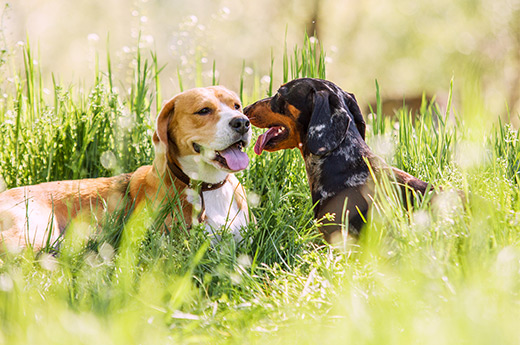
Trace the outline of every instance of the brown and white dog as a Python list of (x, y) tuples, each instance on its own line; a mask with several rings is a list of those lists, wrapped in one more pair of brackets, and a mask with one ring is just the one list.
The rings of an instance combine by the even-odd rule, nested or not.
[[(245, 169), (249, 162), (247, 154), (243, 152), (243, 147), (249, 144), (251, 137), (250, 123), (241, 110), (241, 103), (236, 94), (223, 87), (216, 86), (189, 90), (179, 94), (165, 104), (156, 121), (156, 130), (153, 136), (156, 152), (153, 166), (142, 166), (134, 172), (113, 177), (42, 183), (38, 185), (19, 187), (0, 193), (0, 247), (17, 248), (30, 245), (35, 249), (42, 248), (48, 242), (53, 243), (65, 231), (71, 220), (77, 217), (87, 217), (90, 221), (95, 220), (98, 227), (104, 215), (124, 207), (123, 211), (138, 208), (145, 205), (158, 209), (166, 202), (177, 202), (181, 211), (169, 216), (167, 222), (184, 221), (189, 228), (196, 219), (203, 222), (209, 232), (224, 226), (230, 229), (236, 239), (241, 239), (239, 229), (249, 222), (245, 191), (233, 173)], [(199, 189), (198, 194), (191, 188)]]
[(262, 151), (298, 148), (304, 159), (313, 201), (315, 216), (319, 220), (328, 213), (335, 214), (336, 220), (323, 222), (325, 226), (319, 228), (330, 243), (343, 227), (342, 218), (348, 216), (349, 232), (357, 236), (363, 225), (373, 194), (373, 183), (367, 161), (377, 173), (385, 172), (408, 192), (412, 190), (423, 194), (431, 188), (428, 184), (399, 169), (387, 166), (380, 158), (373, 154), (365, 142), (365, 123), (359, 107), (353, 94), (347, 93), (330, 81), (307, 78), (300, 78), (282, 85), (274, 96), (259, 101), (245, 108), (244, 112), (254, 126), (270, 129), (259, 137), (255, 146), (255, 152), (260, 155)]

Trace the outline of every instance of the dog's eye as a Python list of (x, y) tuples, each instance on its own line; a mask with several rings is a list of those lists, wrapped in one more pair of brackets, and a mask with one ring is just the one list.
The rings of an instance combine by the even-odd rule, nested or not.
[(211, 109), (207, 107), (205, 107), (199, 110), (200, 111), (195, 112), (195, 114), (202, 115), (207, 115), (211, 113)]
[(234, 106), (235, 110), (239, 110), (241, 108), (240, 104), (236, 103), (235, 104)]

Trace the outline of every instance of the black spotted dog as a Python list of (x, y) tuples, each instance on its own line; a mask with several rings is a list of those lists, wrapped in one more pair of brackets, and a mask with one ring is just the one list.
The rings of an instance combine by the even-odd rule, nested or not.
[(313, 201), (315, 217), (319, 220), (328, 213), (336, 215), (335, 220), (325, 220), (321, 229), (327, 241), (331, 242), (342, 228), (342, 218), (348, 216), (349, 233), (358, 235), (365, 221), (373, 192), (373, 185), (367, 160), (376, 173), (388, 172), (392, 179), (406, 190), (424, 194), (431, 189), (429, 184), (393, 167), (388, 166), (370, 150), (365, 141), (365, 122), (354, 95), (344, 91), (332, 82), (318, 79), (300, 78), (282, 85), (274, 96), (258, 101), (244, 109), (244, 113), (256, 127), (269, 129), (258, 137), (254, 150), (258, 154), (267, 151), (296, 148), (300, 150), (304, 158)]

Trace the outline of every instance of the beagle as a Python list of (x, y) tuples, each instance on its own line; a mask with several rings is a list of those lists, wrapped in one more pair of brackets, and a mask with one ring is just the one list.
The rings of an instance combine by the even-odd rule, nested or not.
[(156, 128), (153, 138), (156, 153), (153, 165), (140, 167), (134, 172), (113, 177), (52, 182), (16, 188), (0, 193), (0, 250), (30, 246), (37, 250), (49, 243), (54, 243), (64, 232), (73, 219), (78, 218), (93, 221), (98, 228), (105, 214), (119, 210), (126, 212), (146, 206), (156, 210), (168, 203), (175, 203), (180, 210), (170, 213), (165, 222), (168, 228), (175, 222), (184, 222), (188, 228), (196, 221), (204, 222), (207, 231), (212, 232), (223, 226), (228, 228), (237, 240), (241, 238), (239, 230), (250, 221), (244, 188), (232, 173), (245, 169), (250, 161), (243, 148), (249, 144), (251, 137), (250, 121), (241, 112), (241, 103), (236, 94), (220, 86), (193, 89), (180, 93), (166, 103), (156, 120)]
[(365, 221), (367, 212), (372, 199), (373, 189), (368, 161), (376, 173), (386, 172), (407, 191), (414, 190), (422, 195), (432, 188), (429, 184), (416, 178), (405, 172), (387, 165), (371, 151), (365, 142), (365, 122), (354, 95), (346, 92), (330, 81), (307, 78), (300, 78), (282, 85), (274, 96), (259, 101), (245, 108), (244, 112), (254, 126), (269, 129), (258, 137), (254, 150), (257, 155), (265, 151), (298, 148), (303, 156), (315, 209), (315, 218), (322, 219), (327, 213), (336, 215), (336, 220), (324, 220), (324, 226), (320, 228), (329, 243), (343, 228), (341, 221), (348, 218), (349, 232), (355, 235), (359, 233)]

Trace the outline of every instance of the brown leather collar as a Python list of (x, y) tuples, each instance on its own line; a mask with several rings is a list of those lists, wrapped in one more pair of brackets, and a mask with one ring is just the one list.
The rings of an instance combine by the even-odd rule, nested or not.
[(199, 194), (201, 202), (201, 209), (199, 214), (197, 218), (199, 223), (203, 222), (205, 218), (205, 204), (203, 194), (204, 191), (210, 191), (215, 190), (220, 188), (228, 181), (228, 176), (222, 181), (218, 183), (212, 184), (206, 182), (194, 180), (190, 179), (175, 162), (168, 160), (168, 167), (169, 169), (175, 177), (187, 186), (196, 190)]
[(215, 190), (221, 188), (227, 181), (227, 176), (223, 181), (213, 184), (205, 182), (190, 179), (190, 177), (185, 174), (178, 165), (174, 162), (168, 161), (168, 166), (170, 170), (176, 178), (191, 188), (196, 188), (200, 186), (200, 192)]

